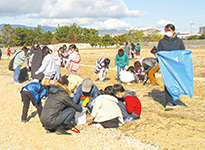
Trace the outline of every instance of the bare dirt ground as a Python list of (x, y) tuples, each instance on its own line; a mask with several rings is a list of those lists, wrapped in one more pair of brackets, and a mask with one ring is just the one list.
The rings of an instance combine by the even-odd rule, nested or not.
[[(47, 134), (43, 128), (36, 113), (36, 109), (31, 105), (29, 110), (30, 120), (25, 124), (21, 124), (20, 120), (21, 116), (22, 106), (21, 100), (19, 92), (23, 86), (31, 81), (27, 81), (21, 85), (14, 86), (13, 81), (13, 73), (7, 69), (9, 60), (6, 60), (6, 55), (3, 55), (3, 60), (0, 60), (0, 83), (1, 81), (0, 91), (1, 95), (0, 100), (0, 148), (3, 149), (72, 149), (133, 149), (177, 149), (181, 150), (194, 149), (205, 149), (205, 105), (204, 101), (205, 91), (205, 63), (204, 59), (205, 53), (205, 49), (190, 49), (194, 52), (192, 53), (194, 73), (194, 94), (192, 99), (187, 96), (182, 95), (179, 102), (180, 106), (171, 111), (164, 111), (165, 100), (164, 89), (164, 85), (159, 73), (157, 74), (159, 86), (143, 86), (142, 83), (123, 84), (126, 89), (136, 91), (139, 98), (142, 104), (142, 114), (140, 119), (133, 122), (128, 122), (116, 129), (98, 129), (98, 128), (86, 125), (81, 125), (77, 127), (81, 130), (80, 134), (73, 133), (69, 131), (72, 135), (65, 135), (59, 136), (55, 134)], [(118, 49), (90, 49), (86, 50), (80, 50), (80, 52), (82, 59), (78, 75), (84, 78), (88, 77), (92, 78), (99, 89), (103, 89), (107, 86), (117, 83), (116, 78), (116, 71), (114, 68), (114, 60), (117, 53)], [(110, 69), (107, 75), (106, 81), (102, 83), (98, 81), (96, 76), (93, 75), (95, 67), (95, 63), (96, 59), (102, 57), (109, 57), (111, 60)], [(149, 47), (142, 47), (141, 57), (153, 57), (149, 52), (151, 48)], [(61, 73), (66, 75), (66, 71), (62, 68)], [(130, 65), (132, 65), (136, 60), (130, 60)]]

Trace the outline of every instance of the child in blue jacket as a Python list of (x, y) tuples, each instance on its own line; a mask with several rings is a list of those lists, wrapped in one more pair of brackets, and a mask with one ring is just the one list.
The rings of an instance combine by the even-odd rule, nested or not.
[(39, 117), (40, 117), (42, 109), (42, 105), (41, 100), (43, 97), (47, 96), (48, 91), (48, 87), (45, 86), (40, 83), (34, 82), (32, 82), (26, 85), (27, 86), (22, 87), (21, 91), (20, 91), (23, 104), (23, 109), (21, 118), (21, 122), (22, 124), (26, 123), (27, 119), (27, 115), (30, 103), (30, 100), (32, 103), (37, 109)]

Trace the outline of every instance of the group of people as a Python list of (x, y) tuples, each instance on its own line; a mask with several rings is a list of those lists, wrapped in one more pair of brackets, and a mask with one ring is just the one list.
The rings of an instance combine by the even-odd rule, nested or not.
[[(32, 82), (22, 88), (21, 93), (23, 104), (22, 118), (21, 119), (24, 124), (27, 120), (27, 114), (30, 102), (36, 107), (42, 124), (48, 133), (54, 132), (57, 134), (67, 134), (66, 130), (71, 129), (76, 125), (75, 120), (75, 116), (76, 112), (80, 112), (89, 113), (94, 124), (96, 124), (105, 128), (110, 128), (117, 127), (125, 122), (132, 121), (140, 118), (141, 112), (141, 103), (137, 96), (136, 92), (127, 90), (120, 84), (121, 82), (131, 82), (133, 81), (138, 82), (143, 81), (144, 85), (149, 78), (151, 85), (158, 85), (155, 74), (160, 68), (156, 56), (158, 51), (162, 51), (181, 50), (185, 49), (183, 42), (176, 36), (174, 25), (170, 24), (165, 26), (165, 36), (159, 42), (158, 46), (152, 48), (151, 52), (156, 57), (150, 58), (144, 58), (139, 61), (134, 62), (134, 65), (129, 67), (129, 53), (126, 53), (126, 48), (118, 50), (115, 59), (115, 68), (116, 66), (118, 80), (120, 83), (108, 86), (104, 89), (99, 90), (98, 88), (93, 82), (91, 78), (85, 78), (76, 88), (76, 90), (72, 90), (68, 88), (69, 82), (69, 76), (60, 76), (60, 67), (65, 67), (68, 71), (68, 75), (77, 75), (77, 73), (81, 59), (79, 52), (75, 44), (71, 44), (68, 49), (65, 46), (61, 47), (56, 51), (53, 46), (45, 46), (41, 49), (36, 40), (30, 51), (30, 66), (26, 67), (31, 70), (31, 79), (39, 82)], [(14, 54), (15, 58), (13, 67), (14, 71), (14, 83), (19, 84), (18, 79), (20, 72), (20, 68), (24, 62), (27, 62), (26, 55), (29, 50), (25, 47)], [(110, 60), (109, 58), (98, 58), (95, 63), (96, 67), (94, 74), (95, 75), (99, 74), (99, 81), (104, 83), (107, 72), (109, 68)], [(176, 105), (165, 85), (166, 109), (173, 109)], [(136, 55), (140, 57), (140, 51), (142, 49), (136, 46), (131, 46), (138, 50)], [(48, 97), (43, 108), (42, 106), (41, 99), (45, 98)], [(53, 76), (53, 84), (50, 84), (50, 81)], [(73, 98), (71, 95), (72, 91), (74, 94)], [(133, 80), (128, 81), (130, 78)]]

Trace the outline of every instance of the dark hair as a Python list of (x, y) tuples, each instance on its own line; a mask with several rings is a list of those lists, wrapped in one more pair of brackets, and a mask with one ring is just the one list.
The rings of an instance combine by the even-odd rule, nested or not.
[(125, 45), (128, 45), (128, 42), (126, 42)]
[(140, 43), (137, 43), (137, 45), (140, 45)]
[(32, 43), (37, 44), (38, 44), (38, 42), (36, 40)]
[(63, 47), (67, 47), (64, 43)]
[(140, 62), (138, 61), (137, 60), (134, 64), (134, 66), (135, 70), (139, 70), (141, 67), (142, 66)]
[(135, 70), (133, 66), (129, 66), (131, 67), (127, 67), (129, 68), (125, 71), (128, 71), (132, 73), (135, 73)]
[(175, 31), (175, 26), (172, 24), (167, 24), (164, 29), (166, 31), (172, 31), (170, 30)]
[(97, 96), (105, 94), (104, 93), (104, 92), (101, 88), (97, 93)]
[(124, 50), (123, 49), (119, 49), (118, 52), (119, 57), (122, 57), (124, 54)]
[(133, 43), (131, 43), (131, 49), (134, 50), (135, 46), (135, 44)]
[(110, 59), (109, 58), (105, 58), (104, 62), (106, 66), (107, 65), (110, 64)]
[(113, 95), (113, 97), (115, 93), (112, 86), (107, 86), (104, 90), (104, 94)]
[(44, 57), (48, 54), (49, 54), (49, 48), (46, 46), (44, 46), (42, 50), (42, 61)]
[(75, 49), (77, 48), (75, 44), (71, 44), (69, 47), (71, 50), (72, 48)]
[(26, 54), (28, 51), (27, 47), (23, 47), (22, 49)]
[(69, 81), (67, 80), (68, 76), (64, 75), (65, 76), (60, 77), (57, 82), (61, 83), (63, 85), (68, 85)]
[(118, 92), (124, 92), (125, 91), (124, 87), (120, 84), (114, 84), (112, 88), (113, 88), (115, 94)]

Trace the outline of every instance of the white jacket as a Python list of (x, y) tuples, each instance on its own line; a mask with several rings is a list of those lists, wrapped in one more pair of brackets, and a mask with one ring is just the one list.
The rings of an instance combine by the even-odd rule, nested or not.
[(50, 54), (48, 54), (43, 58), (42, 63), (40, 67), (35, 73), (36, 74), (41, 73), (39, 72), (43, 72), (45, 76), (46, 75), (52, 75), (56, 73), (57, 69), (56, 63), (54, 57)]
[(120, 124), (124, 124), (123, 120), (122, 113), (118, 105), (117, 106), (118, 100), (114, 96), (106, 95), (100, 95), (92, 102), (93, 108), (91, 115), (91, 116), (95, 117), (94, 121), (97, 122), (102, 122), (110, 120), (115, 118), (118, 117)]
[(61, 64), (61, 59), (59, 55), (58, 56), (58, 51), (57, 51), (55, 52), (54, 52), (53, 56), (56, 62), (56, 65), (60, 66)]

